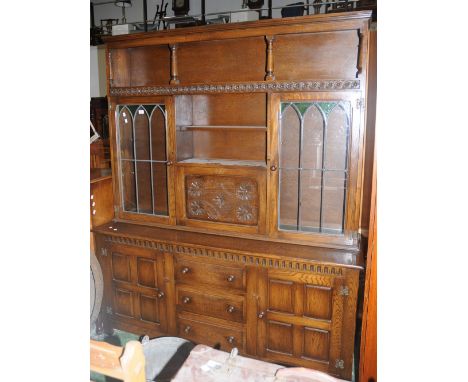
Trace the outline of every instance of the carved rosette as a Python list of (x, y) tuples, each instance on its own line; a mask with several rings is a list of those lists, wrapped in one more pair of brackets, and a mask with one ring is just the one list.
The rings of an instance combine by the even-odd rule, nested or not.
[(186, 210), (187, 218), (192, 219), (213, 221), (222, 223), (226, 223), (248, 225), (254, 225), (258, 224), (258, 213), (259, 207), (258, 186), (256, 180), (244, 177), (230, 176), (206, 175), (208, 176), (187, 176), (185, 181), (186, 187)]

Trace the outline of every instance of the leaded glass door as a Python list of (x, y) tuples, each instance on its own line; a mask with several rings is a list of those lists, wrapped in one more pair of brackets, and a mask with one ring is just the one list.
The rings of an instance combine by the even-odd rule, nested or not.
[(117, 104), (116, 109), (117, 157), (119, 192), (120, 217), (137, 220), (168, 222), (172, 216), (173, 205), (172, 178), (172, 161), (173, 153), (170, 136), (169, 119), (170, 106), (165, 102), (147, 102), (136, 104)]
[(298, 95), (272, 95), (272, 108), (276, 117), (272, 124), (270, 174), (271, 193), (270, 202), (273, 208), (273, 212), (270, 217), (270, 226), (273, 230), (273, 236), (295, 237), (336, 237), (335, 241), (345, 241), (350, 230), (355, 226), (350, 212), (355, 206), (354, 200), (356, 193), (356, 166), (359, 160), (359, 151), (356, 146), (359, 135), (358, 110), (358, 98), (354, 95), (331, 93), (317, 93)]

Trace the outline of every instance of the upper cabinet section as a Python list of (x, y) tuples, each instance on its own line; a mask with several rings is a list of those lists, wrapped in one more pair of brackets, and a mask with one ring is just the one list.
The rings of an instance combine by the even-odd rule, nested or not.
[[(363, 58), (366, 54), (366, 40), (369, 17), (368, 12), (352, 12), (345, 15), (316, 16), (277, 20), (265, 20), (257, 22), (188, 28), (136, 35), (116, 36), (108, 39), (109, 55), (109, 83), (111, 89), (154, 87), (165, 87), (157, 94), (171, 94), (170, 84), (177, 87), (201, 85), (265, 83), (278, 81), (345, 80), (350, 81), (358, 79), (362, 72)], [(143, 88), (143, 93), (111, 93), (111, 95), (150, 95), (155, 93)], [(202, 91), (210, 88), (195, 88), (181, 89), (181, 93)], [(246, 90), (263, 91), (265, 87), (255, 88), (242, 88), (238, 91)], [(237, 88), (227, 87), (210, 91), (234, 90)], [(341, 88), (350, 88), (350, 83), (337, 85)]]

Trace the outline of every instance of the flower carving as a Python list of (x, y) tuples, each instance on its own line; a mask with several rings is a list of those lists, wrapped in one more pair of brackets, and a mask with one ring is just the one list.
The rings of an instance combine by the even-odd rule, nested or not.
[(242, 183), (238, 188), (236, 192), (238, 199), (243, 200), (249, 200), (253, 198), (253, 194), (254, 188), (252, 184), (250, 183)]
[(217, 194), (213, 199), (214, 204), (219, 208), (222, 208), (225, 204), (225, 198), (223, 194)]
[(205, 212), (203, 208), (201, 203), (198, 201), (193, 201), (190, 203), (189, 210), (190, 214), (195, 216), (199, 216), (204, 214)]
[(202, 186), (203, 186), (202, 182), (198, 180), (195, 180), (190, 183), (190, 184), (187, 191), (189, 195), (193, 197), (197, 197), (201, 196), (202, 192)]
[(254, 214), (251, 207), (247, 206), (239, 206), (236, 211), (236, 215), (238, 220), (244, 222), (249, 222), (253, 220), (254, 216)]

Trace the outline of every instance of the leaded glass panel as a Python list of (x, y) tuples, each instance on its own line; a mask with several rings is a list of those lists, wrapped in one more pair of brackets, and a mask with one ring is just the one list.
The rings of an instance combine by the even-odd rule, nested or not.
[(125, 212), (133, 212), (137, 213), (164, 216), (168, 216), (167, 173), (166, 130), (166, 115), (165, 104), (153, 104), (151, 105), (118, 105), (117, 110), (117, 125), (119, 148), (119, 158), (121, 170), (122, 205)]
[(338, 101), (283, 102), (281, 106), (279, 135), (279, 211), (278, 224), (280, 230), (303, 232), (338, 233), (342, 234), (344, 230), (345, 211), (348, 169), (348, 153), (351, 105), (349, 101)]

